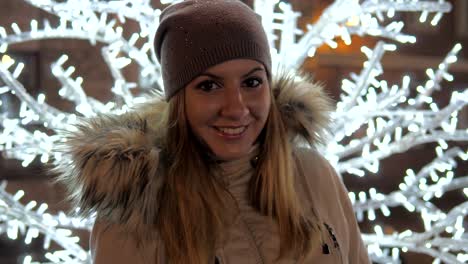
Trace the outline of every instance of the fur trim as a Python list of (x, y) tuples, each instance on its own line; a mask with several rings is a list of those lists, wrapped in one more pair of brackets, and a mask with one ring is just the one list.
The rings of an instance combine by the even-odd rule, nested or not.
[(329, 119), (329, 114), (332, 109), (332, 100), (325, 94), (321, 85), (312, 82), (312, 77), (301, 75), (293, 71), (278, 74), (279, 78), (273, 81), (273, 93), (283, 121), (287, 129), (291, 139), (293, 141), (300, 137), (308, 142), (311, 147), (319, 143), (323, 143), (323, 136), (328, 127)]
[[(81, 121), (76, 127), (76, 131), (70, 131), (62, 133), (64, 143), (57, 147), (57, 151), (62, 154), (61, 159), (56, 161), (52, 171), (58, 175), (58, 181), (64, 183), (68, 190), (70, 199), (76, 208), (80, 208), (79, 214), (86, 217), (97, 211), (102, 218), (112, 222), (123, 223), (125, 228), (129, 229), (141, 237), (149, 236), (152, 232), (146, 232), (148, 225), (153, 224), (158, 207), (158, 195), (164, 180), (160, 176), (163, 168), (159, 166), (159, 151), (158, 144), (159, 128), (153, 124), (158, 124), (155, 119), (161, 120), (161, 115), (166, 108), (167, 103), (163, 101), (153, 101), (136, 110), (120, 116), (103, 116)], [(153, 126), (149, 125), (150, 121)]]
[[(76, 128), (76, 131), (63, 133), (64, 143), (58, 150), (62, 155), (61, 161), (56, 161), (54, 171), (59, 175), (58, 180), (67, 186), (72, 201), (81, 209), (80, 214), (86, 216), (97, 211), (99, 216), (109, 221), (119, 223), (143, 237), (148, 236), (147, 227), (155, 223), (158, 206), (158, 196), (163, 183), (164, 167), (160, 162), (160, 146), (164, 139), (164, 125), (162, 116), (167, 110), (168, 103), (158, 98), (120, 116), (102, 116), (82, 121)], [(282, 74), (272, 83), (274, 97), (292, 140), (300, 136), (313, 145), (317, 140), (319, 134), (327, 125), (330, 101), (323, 92), (321, 86), (312, 83), (310, 79), (298, 80), (297, 74)]]

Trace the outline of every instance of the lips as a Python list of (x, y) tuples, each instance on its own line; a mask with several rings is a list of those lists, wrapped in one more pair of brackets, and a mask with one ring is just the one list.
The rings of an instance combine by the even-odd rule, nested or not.
[(219, 132), (219, 134), (225, 137), (238, 137), (242, 135), (246, 130), (248, 126), (229, 127), (219, 127), (215, 126), (214, 128)]

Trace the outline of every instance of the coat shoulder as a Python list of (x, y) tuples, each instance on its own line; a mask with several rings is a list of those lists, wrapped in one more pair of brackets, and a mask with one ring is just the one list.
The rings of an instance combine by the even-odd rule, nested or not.
[(294, 153), (296, 160), (297, 175), (296, 180), (299, 186), (306, 189), (306, 192), (309, 199), (313, 200), (316, 207), (325, 214), (328, 209), (325, 205), (331, 202), (336, 204), (337, 203), (348, 202), (348, 198), (347, 191), (341, 179), (332, 166), (316, 149), (304, 147), (295, 148)]
[(336, 248), (345, 259), (352, 263), (370, 263), (368, 257), (367, 250), (361, 238), (359, 227), (356, 220), (352, 204), (348, 195), (348, 191), (343, 182), (334, 169), (327, 160), (314, 149), (300, 148), (295, 151), (298, 169), (297, 186), (301, 194), (301, 200), (312, 205), (318, 217), (323, 223), (327, 232), (336, 243)]

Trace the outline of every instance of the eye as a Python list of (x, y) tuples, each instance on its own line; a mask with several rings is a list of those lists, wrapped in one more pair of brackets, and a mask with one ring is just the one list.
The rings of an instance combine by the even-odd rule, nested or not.
[(201, 90), (205, 92), (209, 92), (219, 88), (219, 85), (215, 82), (211, 80), (206, 80), (204, 81), (203, 81), (196, 86), (196, 88)]
[(244, 87), (255, 88), (259, 86), (263, 83), (263, 80), (261, 78), (255, 77), (251, 77), (247, 79), (243, 82)]

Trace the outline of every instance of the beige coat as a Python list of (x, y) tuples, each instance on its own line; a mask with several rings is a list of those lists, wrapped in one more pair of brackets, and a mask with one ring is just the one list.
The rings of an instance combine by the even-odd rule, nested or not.
[[(160, 169), (160, 145), (164, 141), (159, 113), (168, 105), (164, 102), (156, 99), (122, 116), (106, 116), (84, 121), (78, 126), (78, 130), (67, 135), (68, 141), (61, 149), (63, 158), (57, 165), (55, 170), (69, 189), (70, 196), (85, 216), (97, 212), (99, 216), (91, 234), (91, 250), (94, 263), (170, 263), (164, 256), (163, 245), (152, 223), (157, 216), (158, 202), (156, 198), (164, 182), (164, 175)], [(284, 74), (272, 84), (273, 92), (294, 147), (296, 164), (300, 172), (294, 175), (298, 194), (306, 212), (312, 212), (311, 207), (317, 212), (321, 222), (323, 244), (313, 249), (303, 263), (369, 263), (368, 258), (345, 187), (331, 166), (312, 148), (298, 148), (299, 143), (307, 141), (313, 145), (318, 139), (319, 132), (326, 126), (328, 119), (329, 101), (320, 88), (307, 80), (299, 80), (291, 75)], [(297, 261), (277, 258), (279, 251), (279, 235), (274, 221), (260, 214), (248, 203), (246, 192), (248, 182), (253, 172), (250, 163), (251, 155), (242, 159), (222, 165), (228, 190), (236, 200), (238, 213), (226, 234), (226, 241), (218, 243), (216, 251), (216, 262), (223, 264), (297, 263)]]

